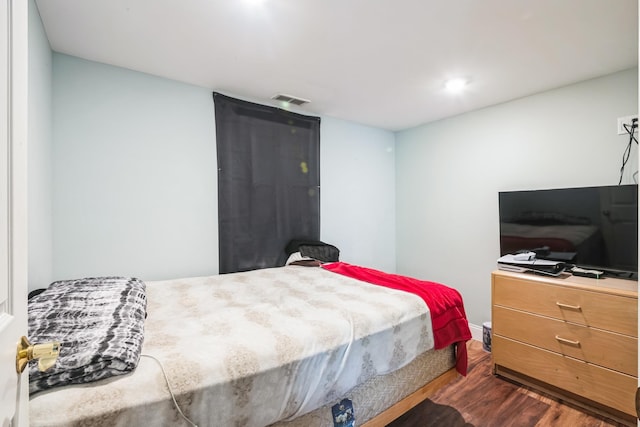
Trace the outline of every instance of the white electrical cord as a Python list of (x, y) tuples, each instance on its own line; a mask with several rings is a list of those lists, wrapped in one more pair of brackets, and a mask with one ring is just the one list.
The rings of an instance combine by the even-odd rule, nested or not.
[(150, 358), (157, 362), (160, 367), (163, 374), (170, 394), (174, 404), (176, 408), (179, 413), (190, 425), (194, 427), (198, 427), (197, 425), (184, 415), (176, 400), (168, 379), (168, 377), (161, 362), (155, 357), (150, 355), (143, 354), (140, 356)]

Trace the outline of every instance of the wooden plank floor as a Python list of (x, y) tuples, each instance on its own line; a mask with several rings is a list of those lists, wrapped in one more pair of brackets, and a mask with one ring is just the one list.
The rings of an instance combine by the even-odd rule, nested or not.
[(527, 427), (568, 426), (603, 427), (607, 426), (623, 427), (624, 425), (578, 408), (561, 403), (554, 399), (525, 387), (497, 377), (492, 374), (491, 355), (483, 350), (481, 341), (470, 340), (468, 344), (469, 366), (467, 378), (460, 377), (439, 391), (433, 396), (387, 426), (390, 427)]

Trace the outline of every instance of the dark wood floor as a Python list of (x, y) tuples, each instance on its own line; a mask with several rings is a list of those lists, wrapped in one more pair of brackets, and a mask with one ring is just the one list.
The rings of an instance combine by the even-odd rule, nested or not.
[(600, 427), (611, 426), (622, 427), (622, 424), (568, 405), (525, 387), (497, 377), (492, 374), (491, 355), (482, 349), (482, 342), (473, 340), (468, 342), (469, 368), (467, 378), (460, 377), (436, 393), (432, 398), (425, 401), (392, 423), (387, 427), (534, 427), (561, 426)]

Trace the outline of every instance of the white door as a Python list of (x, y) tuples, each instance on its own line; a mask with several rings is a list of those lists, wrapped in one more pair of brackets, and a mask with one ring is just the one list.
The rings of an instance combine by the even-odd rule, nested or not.
[(27, 335), (26, 309), (27, 277), (27, 201), (26, 163), (27, 155), (27, 44), (28, 0), (0, 0), (0, 426), (28, 426), (27, 372), (18, 375), (15, 368), (17, 344), (22, 335)]
[[(636, 408), (638, 420), (637, 421), (637, 426), (640, 427), (640, 376), (639, 379), (638, 388), (636, 394)], [(638, 154), (638, 164), (640, 164), (640, 150), (636, 150)], [(638, 329), (640, 332), (640, 317), (639, 315), (638, 324)], [(640, 266), (640, 249), (638, 252), (638, 260)], [(638, 350), (639, 350), (638, 354), (640, 355), (640, 339), (638, 345)], [(639, 358), (638, 364), (639, 366), (639, 373), (640, 371), (640, 356)], [(640, 240), (640, 228), (638, 231), (639, 242)], [(640, 313), (640, 298), (639, 301), (639, 308), (638, 312)], [(638, 213), (640, 218), (640, 204)], [(640, 102), (638, 106), (640, 112)], [(639, 33), (639, 41), (640, 39), (640, 31)], [(640, 82), (640, 76), (639, 78), (639, 84)], [(639, 99), (640, 97), (640, 91), (639, 93)], [(640, 198), (640, 192), (639, 194), (639, 200)]]

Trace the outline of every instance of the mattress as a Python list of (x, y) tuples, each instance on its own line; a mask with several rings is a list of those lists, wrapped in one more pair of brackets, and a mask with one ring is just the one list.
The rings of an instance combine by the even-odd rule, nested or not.
[[(324, 406), (335, 404), (358, 386), (401, 369), (422, 354), (432, 349), (434, 341), (429, 311), (421, 298), (409, 293), (372, 285), (317, 268), (296, 266), (208, 277), (152, 282), (147, 282), (147, 315), (142, 353), (156, 358), (163, 364), (179, 405), (185, 414), (200, 426), (266, 426), (277, 422), (293, 420)], [(35, 426), (63, 426), (83, 424), (96, 426), (163, 425), (181, 425), (182, 421), (169, 396), (161, 370), (154, 360), (143, 357), (135, 370), (129, 374), (88, 384), (67, 386), (35, 394), (30, 400), (30, 425)]]
[[(454, 367), (455, 363), (454, 346), (438, 350), (430, 350), (420, 355), (406, 366), (389, 374), (374, 377), (366, 382), (357, 386), (347, 394), (346, 398), (353, 402), (356, 425), (362, 425), (388, 409), (394, 404), (400, 401)], [(281, 421), (269, 427), (334, 427), (331, 411), (332, 403), (322, 407), (291, 421)]]

